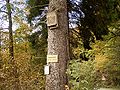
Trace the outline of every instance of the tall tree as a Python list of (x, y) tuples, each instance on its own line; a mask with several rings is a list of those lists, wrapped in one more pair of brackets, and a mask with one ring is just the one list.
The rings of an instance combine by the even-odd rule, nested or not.
[(11, 5), (10, 0), (6, 0), (6, 5), (8, 17), (9, 23), (8, 30), (9, 28), (9, 50), (10, 58), (10, 62), (13, 68), (12, 70), (13, 76), (15, 79), (13, 83), (13, 87), (14, 85), (13, 90), (19, 90), (20, 89), (19, 84), (19, 80), (18, 79), (19, 75), (18, 77), (17, 66), (15, 64), (14, 55), (14, 51), (13, 40), (13, 36), (12, 23), (12, 10), (11, 12), (12, 8)]
[(54, 62), (49, 62), (48, 64), (50, 67), (50, 74), (46, 76), (46, 90), (65, 90), (65, 86), (67, 83), (66, 73), (67, 61), (69, 59), (68, 54), (68, 25), (67, 8), (67, 0), (50, 0), (49, 3), (49, 8), (48, 13), (52, 12), (56, 12), (57, 14), (58, 23), (58, 27), (54, 29), (50, 29), (48, 26), (48, 55), (58, 55), (58, 62), (52, 63)]
[(13, 61), (14, 58), (14, 54), (13, 43), (13, 37), (12, 24), (12, 15), (11, 17), (12, 14), (11, 9), (10, 0), (6, 0), (6, 4), (8, 13), (9, 25), (9, 29), (8, 27), (9, 31), (9, 41), (10, 39), (9, 45), (9, 49), (10, 57)]

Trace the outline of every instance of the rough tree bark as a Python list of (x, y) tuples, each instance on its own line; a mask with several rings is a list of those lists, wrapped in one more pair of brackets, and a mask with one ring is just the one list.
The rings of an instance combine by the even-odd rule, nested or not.
[(48, 55), (58, 55), (58, 62), (56, 63), (49, 62), (48, 64), (50, 67), (50, 74), (48, 75), (46, 75), (46, 90), (65, 90), (65, 86), (67, 83), (66, 73), (67, 61), (69, 59), (68, 50), (69, 45), (68, 44), (68, 25), (67, 8), (67, 0), (49, 0), (49, 8), (48, 12), (56, 11), (57, 12), (58, 20), (58, 28), (52, 29), (51, 31), (48, 27)]

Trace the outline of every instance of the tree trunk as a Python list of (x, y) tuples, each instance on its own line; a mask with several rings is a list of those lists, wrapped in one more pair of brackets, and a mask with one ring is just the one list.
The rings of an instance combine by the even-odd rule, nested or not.
[(7, 9), (8, 13), (9, 25), (9, 29), (8, 27), (9, 31), (9, 49), (10, 57), (13, 61), (14, 58), (14, 54), (13, 45), (13, 37), (12, 26), (12, 22), (11, 11), (10, 0), (6, 0)]
[(13, 41), (13, 37), (12, 24), (12, 14), (11, 10), (12, 10), (10, 3), (10, 0), (6, 0), (7, 13), (8, 15), (9, 25), (8, 30), (9, 28), (9, 48), (10, 60), (10, 64), (12, 64), (12, 65), (11, 69), (13, 67), (12, 71), (11, 71), (14, 78), (13, 85), (13, 89), (11, 90), (20, 90), (19, 79), (19, 77), (16, 64), (15, 65), (14, 54), (14, 50)]
[(2, 33), (1, 35), (1, 29), (0, 32), (0, 70), (2, 67), (2, 60), (1, 49), (2, 51), (1, 46), (1, 41), (2, 43), (1, 37)]
[(68, 42), (68, 25), (67, 8), (67, 0), (50, 0), (49, 6), (49, 10), (48, 12), (56, 11), (57, 13), (58, 19), (57, 17), (58, 21), (58, 27), (54, 29), (51, 30), (48, 26), (48, 55), (58, 55), (58, 62), (49, 62), (48, 64), (50, 67), (50, 74), (48, 75), (46, 75), (46, 90), (65, 90), (65, 86), (67, 83), (66, 73), (67, 63), (68, 58), (69, 60), (68, 51), (69, 51), (68, 48), (69, 47)]

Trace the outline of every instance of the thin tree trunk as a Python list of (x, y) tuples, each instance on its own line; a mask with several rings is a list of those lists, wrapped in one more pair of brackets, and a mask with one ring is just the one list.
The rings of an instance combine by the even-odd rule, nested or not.
[(9, 24), (9, 29), (8, 27), (9, 31), (9, 49), (10, 57), (13, 61), (14, 58), (14, 54), (13, 43), (13, 38), (12, 25), (12, 20), (11, 13), (12, 15), (11, 11), (10, 0), (6, 0), (7, 4), (6, 3), (7, 7), (8, 14)]
[(1, 29), (0, 32), (0, 70), (2, 67), (2, 60), (1, 49), (2, 51), (1, 46), (1, 41), (2, 43), (1, 37), (2, 33), (1, 35)]
[(17, 71), (17, 67), (15, 63), (14, 56), (14, 50), (13, 41), (13, 37), (12, 24), (12, 14), (11, 9), (10, 0), (6, 0), (6, 4), (8, 15), (9, 25), (8, 30), (9, 28), (9, 48), (10, 60), (10, 64), (12, 64), (12, 65), (11, 69), (13, 66), (12, 73), (13, 77), (14, 75), (13, 89), (11, 90), (20, 90), (19, 81), (19, 76)]
[(58, 27), (54, 29), (50, 30), (48, 26), (48, 55), (58, 55), (58, 62), (53, 63), (51, 62), (48, 63), (48, 64), (50, 67), (50, 74), (46, 76), (46, 90), (65, 90), (65, 86), (67, 83), (66, 71), (67, 65), (67, 60), (69, 59), (68, 52), (68, 46), (69, 48), (68, 41), (68, 25), (67, 8), (67, 0), (50, 0), (49, 6), (49, 10), (48, 12), (56, 11), (58, 18)]

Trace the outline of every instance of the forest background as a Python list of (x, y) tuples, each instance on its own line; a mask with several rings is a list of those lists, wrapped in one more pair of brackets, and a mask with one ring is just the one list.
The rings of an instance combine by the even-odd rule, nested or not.
[[(70, 55), (70, 59), (68, 63), (68, 67), (67, 71), (69, 82), (69, 86), (71, 90), (93, 90), (97, 88), (104, 87), (114, 87), (116, 88), (120, 86), (120, 46), (120, 1), (118, 0), (78, 0), (67, 0), (68, 8), (68, 15), (69, 29)], [(45, 90), (45, 84), (44, 65), (46, 64), (47, 46), (47, 37), (46, 14), (48, 10), (48, 6), (49, 2), (48, 0), (26, 0), (28, 1), (20, 0), (0, 0), (0, 15), (1, 13), (0, 20), (0, 90), (13, 90), (14, 87), (21, 90)], [(10, 14), (12, 23), (8, 21), (10, 21)], [(12, 31), (10, 33), (10, 24)]]

